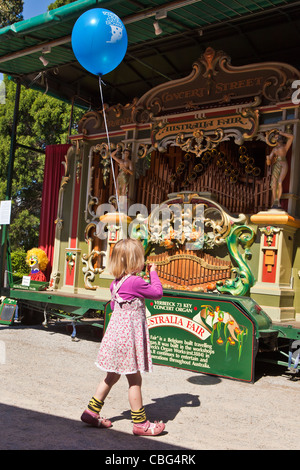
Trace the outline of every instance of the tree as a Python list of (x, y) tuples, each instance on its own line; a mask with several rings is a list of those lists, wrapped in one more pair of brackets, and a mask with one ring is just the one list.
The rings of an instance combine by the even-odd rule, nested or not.
[[(45, 159), (45, 154), (17, 146), (15, 156), (12, 189), (12, 213), (10, 229), (10, 241), (12, 250), (22, 248), (26, 251), (38, 245), (39, 235), (40, 211), (41, 206)], [(47, 145), (67, 142), (69, 123), (71, 111), (71, 105), (37, 91), (21, 87), (21, 92), (16, 142), (34, 149), (45, 151)], [(6, 179), (10, 150), (10, 142), (12, 129), (14, 106), (16, 84), (5, 77), (6, 93), (6, 104), (0, 106), (0, 200), (5, 199), (7, 183)], [(82, 111), (75, 107), (74, 114), (74, 123), (78, 122)]]
[[(13, 250), (21, 249), (25, 251), (38, 245), (39, 237), (40, 211), (41, 206), (45, 159), (45, 154), (17, 146), (15, 156), (12, 186), (12, 214), (9, 232), (11, 248)], [(45, 151), (47, 145), (67, 142), (68, 133), (71, 110), (71, 105), (37, 91), (26, 89), (22, 85), (21, 90), (16, 142), (34, 149)], [(16, 84), (5, 76), (4, 81), (6, 93), (5, 104), (0, 104), (0, 200), (6, 199), (7, 171), (9, 159), (13, 119)], [(23, 0), (0, 0), (0, 27), (22, 20)], [(48, 7), (48, 9), (57, 8), (71, 2), (71, 0), (57, 0)], [(83, 112), (75, 107), (73, 117), (73, 123), (78, 122)]]
[(68, 4), (72, 3), (77, 0), (56, 0), (48, 6), (48, 10), (52, 10)]
[(0, 0), (0, 26), (1, 28), (24, 19), (22, 14), (23, 8), (23, 0)]

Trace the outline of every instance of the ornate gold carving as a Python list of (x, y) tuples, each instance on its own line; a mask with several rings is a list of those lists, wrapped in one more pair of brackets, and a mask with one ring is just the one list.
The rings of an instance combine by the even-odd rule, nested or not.
[[(197, 250), (205, 248), (209, 249), (226, 244), (226, 238), (229, 234), (233, 224), (240, 224), (246, 222), (246, 216), (241, 213), (237, 219), (231, 216), (218, 204), (201, 196), (196, 193), (183, 192), (176, 194), (170, 194), (169, 199), (165, 201), (152, 211), (147, 221), (147, 228), (149, 235), (149, 243), (157, 244), (163, 246), (168, 249), (172, 248), (176, 245), (181, 245), (187, 242), (191, 242), (193, 246), (191, 249)], [(166, 221), (162, 217), (163, 211), (169, 207), (171, 210), (171, 217), (169, 221), (166, 211)], [(176, 206), (176, 211), (172, 214), (172, 210)], [(179, 212), (177, 208), (182, 208)]]
[[(255, 100), (249, 107), (256, 107), (261, 100), (273, 103), (290, 99), (292, 94), (292, 82), (300, 78), (300, 72), (288, 64), (276, 62), (255, 63), (242, 66), (232, 66), (230, 57), (224, 51), (216, 51), (209, 47), (197, 61), (193, 64), (191, 73), (186, 77), (159, 85), (125, 106), (119, 104), (112, 107), (106, 105), (106, 114), (110, 129), (117, 129), (126, 124), (137, 123), (152, 123), (155, 117), (159, 117), (162, 112), (195, 111), (207, 103), (207, 109), (214, 103), (233, 103), (235, 99), (244, 98), (248, 101)], [(79, 122), (79, 132), (86, 135), (104, 131), (103, 118), (102, 112), (88, 111)], [(245, 138), (251, 138), (255, 132), (255, 128), (250, 135), (246, 133)], [(256, 117), (251, 111), (251, 117), (256, 124)], [(249, 113), (247, 108), (243, 113)]]
[(193, 138), (188, 138), (184, 140), (185, 134), (181, 134), (177, 135), (176, 139), (176, 143), (183, 151), (190, 152), (194, 154), (199, 157), (206, 151), (216, 147), (219, 142), (223, 139), (224, 133), (222, 129), (217, 129), (214, 133), (216, 137), (212, 137), (199, 130), (193, 131)]
[(102, 257), (106, 255), (105, 251), (94, 250), (92, 246), (93, 242), (93, 236), (89, 233), (93, 230), (96, 230), (96, 223), (91, 223), (87, 225), (85, 232), (85, 239), (88, 245), (88, 253), (82, 255), (82, 260), (83, 266), (82, 271), (84, 274), (84, 280), (85, 288), (89, 290), (96, 290), (98, 286), (92, 286), (91, 283), (95, 279), (95, 275), (98, 274), (100, 275), (104, 270), (104, 267), (99, 268), (95, 268), (93, 263), (95, 259), (100, 256), (102, 265)]
[[(111, 167), (111, 162), (109, 156), (109, 148), (107, 143), (102, 143), (94, 146), (90, 148), (89, 157), (88, 177), (87, 190), (87, 195), (85, 209), (85, 220), (88, 224), (92, 220), (94, 220), (98, 217), (93, 209), (93, 206), (98, 205), (99, 201), (97, 197), (93, 194), (94, 175), (95, 169), (93, 165), (94, 154), (99, 152), (100, 156), (100, 167), (102, 171), (104, 185), (106, 185), (108, 181), (110, 175)], [(117, 144), (121, 149), (125, 145), (122, 143)], [(111, 150), (117, 146), (115, 144), (111, 144)]]
[(283, 101), (290, 98), (291, 94), (291, 86), (292, 82), (295, 78), (300, 76), (299, 71), (290, 65), (276, 62), (264, 62), (235, 67), (231, 65), (231, 58), (223, 53), (220, 57), (219, 64), (220, 70), (221, 70), (229, 74), (235, 74), (243, 72), (249, 73), (254, 72), (264, 74), (269, 71), (270, 75), (263, 77), (262, 75), (261, 86), (261, 93), (269, 102), (276, 102)]
[[(82, 117), (78, 124), (78, 129), (79, 133), (83, 133), (85, 135), (89, 134), (88, 133), (88, 126), (92, 127), (90, 128), (92, 129), (96, 129), (101, 127), (103, 120), (103, 118), (101, 114), (95, 111), (89, 111)], [(95, 123), (92, 125), (90, 124)]]
[(139, 159), (143, 159), (148, 155), (151, 148), (152, 147), (148, 144), (139, 144), (138, 152), (137, 154)]
[(266, 242), (268, 246), (271, 246), (273, 242), (274, 235), (280, 232), (280, 228), (271, 226), (266, 226), (268, 227), (264, 227), (260, 228), (260, 230), (266, 237)]
[(101, 157), (100, 164), (102, 168), (103, 180), (105, 187), (109, 179), (110, 173), (110, 167), (111, 165), (109, 157), (109, 147), (107, 143), (100, 143), (102, 144), (97, 144), (94, 148), (94, 152), (99, 152)]
[(275, 128), (268, 131), (267, 131), (265, 136), (267, 145), (271, 146), (275, 146), (277, 145), (277, 141), (276, 137), (279, 133), (279, 130)]
[(256, 134), (258, 129), (259, 123), (259, 113), (258, 109), (254, 109), (251, 107), (246, 107), (248, 108), (244, 108), (241, 112), (241, 116), (248, 119), (252, 124), (252, 129), (248, 132), (244, 132), (242, 137), (246, 140), (252, 139)]
[(88, 254), (83, 254), (82, 258), (82, 262), (84, 266), (82, 270), (84, 274), (84, 281), (85, 289), (92, 290), (96, 290), (98, 286), (92, 286), (91, 282), (94, 281), (96, 273), (97, 274), (101, 274), (104, 270), (104, 268), (94, 268), (93, 263), (94, 258), (100, 256), (104, 256), (106, 253), (102, 251), (93, 250)]

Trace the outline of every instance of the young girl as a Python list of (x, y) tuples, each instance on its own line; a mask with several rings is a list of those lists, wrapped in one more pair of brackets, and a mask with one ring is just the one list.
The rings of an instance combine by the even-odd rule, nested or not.
[(107, 372), (105, 379), (100, 383), (95, 393), (81, 417), (82, 421), (93, 426), (107, 428), (111, 426), (111, 421), (100, 417), (99, 414), (103, 406), (104, 401), (112, 387), (119, 379), (121, 375), (126, 375), (129, 386), (128, 394), (133, 424), (133, 433), (139, 435), (158, 435), (164, 430), (165, 426), (161, 421), (152, 423), (147, 420), (145, 411), (143, 406), (141, 388), (142, 383), (141, 372), (152, 372), (152, 363), (148, 327), (146, 321), (144, 298), (159, 299), (163, 296), (162, 286), (157, 274), (155, 265), (150, 265), (150, 284), (146, 283), (141, 277), (135, 275), (144, 269), (144, 250), (140, 241), (128, 238), (117, 242), (112, 253), (110, 263), (110, 270), (115, 278), (110, 287), (112, 295), (111, 306), (113, 311), (106, 331), (101, 343), (97, 359), (96, 365)]

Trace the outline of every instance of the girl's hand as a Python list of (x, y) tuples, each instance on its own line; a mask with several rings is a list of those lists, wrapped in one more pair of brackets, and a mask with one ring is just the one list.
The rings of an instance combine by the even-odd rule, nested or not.
[(148, 263), (148, 268), (150, 272), (156, 271), (156, 265), (153, 263), (149, 264)]

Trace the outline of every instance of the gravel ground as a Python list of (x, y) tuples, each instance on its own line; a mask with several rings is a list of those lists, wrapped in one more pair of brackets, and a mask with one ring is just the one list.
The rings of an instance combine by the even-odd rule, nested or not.
[(80, 422), (80, 416), (103, 374), (94, 364), (101, 336), (99, 332), (85, 327), (78, 333), (77, 341), (71, 341), (70, 332), (64, 323), (50, 325), (47, 329), (42, 326), (31, 327), (20, 325), (8, 326), (0, 325), (0, 401), (1, 431), (0, 450), (149, 450), (174, 452), (184, 450), (300, 450), (300, 431), (297, 425), (298, 405), (300, 394), (300, 379), (292, 380), (284, 373), (283, 367), (261, 369), (254, 384), (250, 384), (193, 372), (155, 365), (153, 374), (143, 375), (143, 398), (148, 417), (152, 420), (159, 419), (167, 423), (164, 435), (152, 437), (133, 436), (127, 394), (127, 381), (123, 376), (112, 390), (103, 409), (103, 415), (112, 419), (113, 427), (107, 430), (91, 428)]

